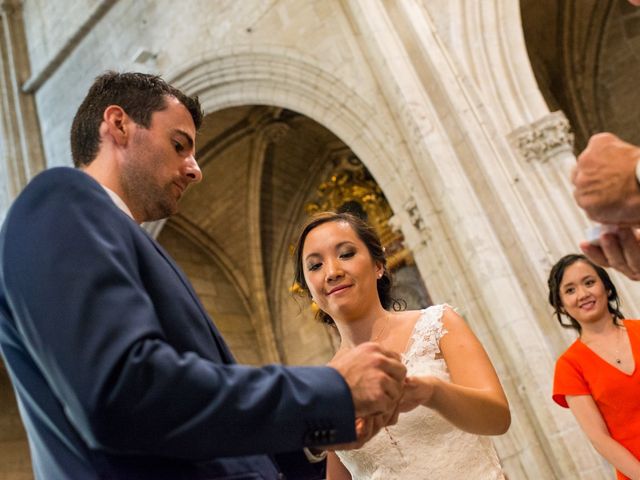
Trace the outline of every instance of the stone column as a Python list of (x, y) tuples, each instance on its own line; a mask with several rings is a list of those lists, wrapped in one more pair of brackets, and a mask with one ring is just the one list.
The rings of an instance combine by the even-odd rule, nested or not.
[(573, 135), (568, 121), (561, 110), (549, 114), (529, 124), (518, 128), (508, 135), (509, 140), (520, 157), (526, 164), (525, 168), (535, 177), (529, 180), (529, 185), (537, 185), (537, 191), (533, 192), (532, 201), (540, 212), (547, 212), (547, 218), (553, 217), (555, 235), (549, 236), (547, 240), (552, 243), (550, 250), (554, 258), (575, 248), (578, 241), (583, 238), (585, 230), (589, 224), (586, 217), (573, 200), (570, 182), (570, 173), (575, 160), (573, 153)]
[(3, 217), (11, 201), (31, 178), (45, 167), (38, 116), (33, 95), (23, 93), (21, 89), (23, 83), (30, 77), (30, 66), (25, 34), (21, 0), (0, 0), (0, 172), (1, 192), (0, 203), (0, 218)]
[(256, 128), (258, 133), (250, 154), (249, 181), (247, 191), (247, 221), (249, 232), (248, 266), (249, 270), (247, 274), (250, 284), (251, 294), (249, 298), (251, 309), (251, 320), (255, 330), (262, 359), (264, 363), (282, 363), (286, 357), (283, 349), (277, 340), (276, 331), (276, 320), (273, 315), (277, 310), (273, 308), (273, 302), (270, 298), (269, 286), (273, 278), (268, 278), (263, 253), (261, 222), (261, 186), (264, 169), (264, 163), (270, 151), (274, 145), (279, 144), (290, 131), (290, 125), (268, 116), (257, 120)]
[[(485, 105), (443, 44), (427, 12), (419, 1), (390, 2), (370, 0), (351, 0), (345, 3), (349, 15), (361, 37), (361, 46), (379, 80), (383, 93), (403, 132), (414, 164), (398, 167), (402, 176), (406, 168), (415, 169), (412, 175), (403, 178), (412, 197), (397, 214), (422, 275), (436, 302), (446, 301), (457, 304), (487, 349), (503, 381), (512, 405), (513, 424), (509, 433), (494, 440), (511, 478), (523, 479), (546, 478), (572, 478), (581, 473), (598, 468), (600, 460), (576, 430), (570, 414), (554, 405), (549, 396), (555, 356), (541, 327), (539, 316), (544, 309), (543, 287), (539, 285), (533, 295), (528, 294), (531, 282), (541, 283), (542, 270), (537, 259), (546, 257), (545, 240), (554, 236), (554, 230), (540, 230), (536, 210), (518, 193), (518, 179), (506, 174), (513, 154), (490, 115), (485, 115)], [(536, 275), (522, 277), (523, 265), (529, 266)], [(563, 431), (572, 438), (556, 438)], [(589, 478), (597, 478), (601, 471)]]

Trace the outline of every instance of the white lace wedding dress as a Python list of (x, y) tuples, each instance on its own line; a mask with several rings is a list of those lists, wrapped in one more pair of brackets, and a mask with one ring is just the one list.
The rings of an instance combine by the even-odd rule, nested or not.
[[(504, 479), (499, 461), (489, 438), (466, 433), (455, 427), (433, 410), (425, 407), (420, 407), (401, 415), (397, 424), (381, 431), (360, 450), (336, 452), (342, 462), (351, 473), (353, 480), (446, 480), (461, 479), (484, 480)], [(450, 377), (445, 363), (440, 353), (439, 340), (445, 333), (441, 319), (446, 305), (436, 305), (423, 310), (416, 324), (403, 359), (410, 376), (432, 375), (449, 382)]]

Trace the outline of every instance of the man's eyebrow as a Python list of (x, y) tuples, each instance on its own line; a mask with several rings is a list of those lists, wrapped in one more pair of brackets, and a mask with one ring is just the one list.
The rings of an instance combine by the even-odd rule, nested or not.
[(176, 133), (182, 136), (186, 139), (188, 143), (190, 148), (193, 148), (194, 144), (194, 141), (190, 134), (183, 130), (179, 129), (174, 129), (174, 133)]

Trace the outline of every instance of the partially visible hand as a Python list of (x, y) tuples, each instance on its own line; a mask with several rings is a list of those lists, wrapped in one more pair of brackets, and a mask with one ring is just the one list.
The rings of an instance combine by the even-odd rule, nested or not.
[(327, 364), (336, 369), (344, 378), (350, 389), (354, 404), (356, 417), (367, 419), (368, 417), (380, 415), (380, 421), (384, 426), (393, 420), (394, 416), (397, 420), (397, 406), (402, 394), (404, 379), (406, 375), (406, 368), (402, 363), (398, 354), (385, 350), (378, 343), (368, 342), (346, 351), (340, 352)]
[(435, 389), (437, 378), (430, 376), (423, 376), (421, 377), (406, 377), (405, 382), (403, 396), (400, 402), (400, 412), (407, 412), (412, 410), (419, 406), (428, 406)]
[(624, 141), (611, 133), (599, 133), (591, 137), (585, 150), (578, 156), (576, 165), (572, 174), (572, 181), (575, 187), (574, 196), (579, 206), (584, 209), (588, 216), (595, 221), (605, 224), (612, 224), (629, 225), (640, 224), (640, 190), (635, 175), (636, 164), (640, 159), (640, 148)]
[(623, 227), (619, 227), (616, 233), (605, 233), (601, 235), (599, 245), (594, 245), (588, 242), (581, 242), (580, 247), (584, 254), (595, 263), (605, 267), (609, 267), (614, 268), (633, 280), (640, 280), (640, 230), (635, 228)]

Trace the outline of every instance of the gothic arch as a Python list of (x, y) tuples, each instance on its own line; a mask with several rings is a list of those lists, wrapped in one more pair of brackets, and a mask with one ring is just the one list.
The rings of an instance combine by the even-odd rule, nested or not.
[(167, 79), (188, 93), (198, 95), (205, 110), (211, 112), (229, 107), (245, 105), (271, 105), (285, 108), (301, 113), (322, 125), (339, 137), (365, 164), (385, 192), (394, 210), (404, 203), (406, 187), (397, 183), (397, 174), (393, 171), (394, 160), (401, 162), (397, 157), (398, 146), (394, 144), (393, 152), (387, 147), (392, 142), (390, 133), (377, 122), (376, 111), (338, 78), (316, 66), (314, 60), (297, 51), (281, 47), (257, 47), (253, 46), (222, 49), (167, 73)]

